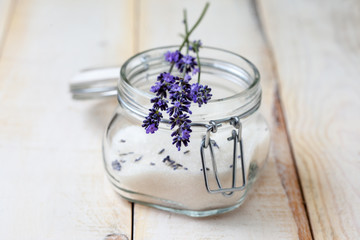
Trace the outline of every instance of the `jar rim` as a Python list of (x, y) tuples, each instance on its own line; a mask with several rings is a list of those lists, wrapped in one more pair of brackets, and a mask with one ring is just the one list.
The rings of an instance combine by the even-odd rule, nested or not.
[[(242, 80), (244, 84), (237, 91), (233, 91), (228, 94), (216, 99), (213, 98), (201, 107), (192, 112), (191, 116), (193, 125), (199, 124), (203, 126), (207, 124), (211, 121), (222, 121), (230, 116), (241, 118), (245, 118), (251, 115), (259, 109), (261, 102), (261, 96), (260, 75), (258, 70), (254, 64), (247, 59), (237, 54), (230, 51), (214, 47), (204, 47), (200, 59), (204, 68), (204, 73), (208, 74), (205, 69), (213, 69), (210, 71), (218, 71), (219, 74), (228, 74), (223, 79), (235, 83), (238, 87)], [(173, 46), (165, 46), (146, 50), (139, 53), (128, 59), (123, 65), (120, 71), (120, 76), (117, 88), (118, 92), (117, 98), (120, 105), (134, 113), (140, 120), (146, 117), (151, 106), (150, 100), (156, 96), (142, 85), (138, 85), (138, 81), (147, 80), (149, 76), (157, 76), (160, 72), (150, 71), (153, 66), (159, 67), (170, 64), (164, 60), (163, 54), (168, 50), (173, 51), (180, 47), (173, 44)], [(164, 118), (160, 121), (164, 123), (169, 123), (169, 119)], [(227, 85), (222, 84), (218, 84), (222, 88)], [(136, 78), (136, 76), (143, 76), (143, 78)], [(224, 77), (219, 75), (220, 79)]]
[[(240, 97), (247, 94), (259, 85), (260, 81), (260, 74), (257, 68), (251, 61), (244, 57), (240, 55), (229, 50), (224, 49), (216, 47), (206, 46), (201, 47), (207, 49), (219, 51), (230, 54), (240, 59), (241, 59), (249, 65), (253, 72), (253, 82), (247, 86), (244, 90), (229, 96), (221, 98), (215, 99), (210, 99), (209, 103), (216, 102), (224, 101)], [(124, 80), (123, 82), (127, 87), (136, 92), (149, 97), (154, 96), (148, 92), (141, 90), (137, 88), (132, 85), (127, 77), (125, 72), (127, 67), (131, 61), (144, 54), (158, 50), (162, 50), (174, 48), (179, 47), (179, 45), (170, 45), (168, 46), (164, 46), (148, 49), (140, 52), (134, 55), (127, 60), (125, 62), (122, 66), (120, 70), (120, 79)], [(119, 83), (118, 86), (119, 89)], [(118, 93), (119, 96), (119, 90)]]

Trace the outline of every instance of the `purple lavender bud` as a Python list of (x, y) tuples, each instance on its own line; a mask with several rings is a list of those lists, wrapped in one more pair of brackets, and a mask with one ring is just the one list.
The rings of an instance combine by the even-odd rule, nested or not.
[(162, 118), (163, 117), (161, 112), (160, 112), (156, 109), (149, 109), (149, 114), (145, 119), (143, 122), (142, 127), (144, 127), (146, 129), (146, 133), (153, 133), (158, 130), (158, 126)]
[(182, 57), (182, 54), (177, 50), (174, 52), (169, 52), (171, 51), (166, 52), (164, 56), (165, 56), (165, 60), (171, 63), (175, 63), (179, 61)]
[(150, 91), (154, 93), (157, 93), (160, 89), (162, 85), (160, 82), (156, 82), (155, 85), (150, 88)]
[(165, 60), (169, 62), (172, 62), (172, 52), (168, 51), (163, 55), (165, 56)]
[(175, 114), (174, 116), (170, 118), (170, 123), (172, 123), (172, 128), (176, 125), (181, 126), (179, 125), (187, 124), (191, 123), (191, 120), (190, 120), (188, 115), (186, 114)]
[(167, 109), (168, 107), (167, 103), (168, 101), (164, 99), (159, 97), (156, 97), (151, 99), (151, 103), (155, 103), (153, 105), (153, 109), (159, 109), (163, 111)]
[(189, 50), (192, 50), (194, 52), (198, 52), (200, 47), (202, 47), (202, 43), (201, 40), (195, 41), (197, 40), (193, 41), (189, 47)]
[(184, 146), (188, 146), (188, 144), (190, 141), (190, 134), (192, 131), (190, 128), (190, 127), (189, 123), (185, 122), (181, 125), (180, 125), (178, 129), (171, 134), (172, 137), (173, 135), (173, 142), (180, 152), (181, 147), (182, 143)]
[(117, 160), (116, 160), (112, 162), (112, 168), (117, 171), (120, 171), (122, 167), (119, 161)]
[(174, 76), (173, 76), (169, 73), (163, 73), (163, 78), (165, 82), (170, 83), (174, 83)]
[(191, 72), (197, 65), (197, 63), (194, 57), (190, 56), (191, 55), (185, 55), (187, 56), (183, 56), (183, 58), (179, 61), (176, 64), (176, 65), (180, 72), (186, 71), (184, 72), (188, 73)]
[(182, 60), (183, 60), (184, 63), (189, 65), (193, 64), (193, 63), (195, 60), (195, 58), (190, 55), (185, 55)]
[(156, 133), (154, 132), (158, 130), (158, 128), (154, 125), (156, 124), (152, 124), (150, 125), (146, 128), (146, 132), (147, 134), (152, 133), (150, 134)]
[(194, 68), (192, 74), (193, 75), (197, 75), (195, 74), (199, 73), (200, 69), (199, 71), (199, 68)]
[(190, 131), (186, 130), (183, 130), (182, 133), (182, 139), (189, 139), (190, 137)]
[(175, 145), (177, 148), (179, 152), (181, 149), (181, 137), (179, 136), (177, 136), (173, 138), (173, 143), (171, 144), (175, 144)]
[(185, 65), (182, 59), (181, 59), (175, 63), (176, 66), (180, 72), (184, 72), (183, 71)]
[(195, 83), (191, 85), (191, 92), (192, 96), (193, 94), (197, 94), (197, 92), (198, 92), (201, 85), (197, 83)]
[(180, 88), (182, 87), (177, 84), (173, 84), (171, 87), (171, 91), (174, 92), (179, 92), (183, 89)]
[(194, 103), (198, 103), (198, 104), (200, 108), (202, 104), (206, 104), (211, 98), (212, 94), (210, 94), (211, 90), (207, 85), (204, 86), (200, 84), (196, 83), (191, 85), (191, 91), (190, 96), (192, 100)]
[[(184, 82), (187, 83), (191, 80), (191, 79), (190, 75), (186, 74), (184, 78)], [(195, 70), (195, 69), (194, 68), (194, 70)]]

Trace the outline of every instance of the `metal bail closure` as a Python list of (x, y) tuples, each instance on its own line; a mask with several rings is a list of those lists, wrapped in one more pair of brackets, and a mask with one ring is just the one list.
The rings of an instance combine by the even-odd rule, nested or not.
[[(207, 125), (207, 131), (202, 141), (200, 150), (205, 184), (207, 191), (212, 194), (217, 193), (222, 193), (224, 197), (229, 197), (236, 191), (240, 191), (245, 189), (246, 181), (245, 171), (243, 150), (242, 137), (242, 125), (238, 117), (233, 117), (225, 121), (230, 123), (236, 129), (232, 130), (231, 136), (226, 140), (234, 142), (233, 150), (233, 157), (232, 180), (232, 188), (223, 188), (220, 181), (215, 158), (213, 150), (212, 142), (215, 142), (210, 137), (210, 133), (217, 133), (217, 128), (221, 126), (221, 122), (209, 121), (210, 125)], [(204, 149), (208, 148), (209, 146), (210, 152), (211, 160), (216, 182), (218, 187), (217, 189), (210, 189), (208, 181), (208, 173), (205, 160)], [(237, 168), (238, 161), (237, 158), (237, 143), (239, 144), (240, 154), (241, 167), (242, 177), (242, 186), (236, 186)], [(238, 131), (234, 130), (237, 129)]]

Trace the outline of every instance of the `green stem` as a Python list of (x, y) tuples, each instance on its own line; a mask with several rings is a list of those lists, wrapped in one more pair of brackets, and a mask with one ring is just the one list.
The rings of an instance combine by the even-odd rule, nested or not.
[[(188, 31), (187, 16), (187, 12), (185, 8), (183, 12), (184, 16), (184, 20), (185, 30), (185, 34), (186, 36), (188, 35)], [(187, 48), (186, 50), (187, 55), (189, 51), (189, 41), (187, 38), (186, 43)]]
[[(199, 24), (203, 18), (210, 4), (207, 2), (199, 18), (194, 25), (190, 30), (185, 36), (183, 41), (179, 48), (179, 51), (180, 53), (185, 44), (188, 40), (188, 39), (191, 34), (196, 28)], [(172, 63), (170, 67), (169, 73), (171, 73), (172, 70), (174, 66), (174, 63)]]
[(185, 37), (184, 40), (179, 49), (180, 52), (184, 46), (184, 45), (188, 39), (191, 34), (199, 24), (203, 18), (209, 6), (209, 3), (207, 2), (199, 18), (195, 24), (188, 33)]
[(201, 67), (199, 53), (197, 48), (196, 55), (197, 61), (199, 70), (198, 75), (198, 80), (197, 82), (199, 85), (200, 81)]
[[(185, 36), (189, 35), (188, 34), (188, 29), (187, 18), (187, 14), (186, 9), (184, 9), (183, 14), (184, 14), (184, 18), (185, 32)], [(189, 49), (189, 41), (187, 38), (186, 43), (186, 48), (187, 46), (186, 52), (188, 55)], [(184, 79), (186, 72), (184, 69), (183, 77)], [(186, 69), (187, 65), (186, 64), (184, 68)]]

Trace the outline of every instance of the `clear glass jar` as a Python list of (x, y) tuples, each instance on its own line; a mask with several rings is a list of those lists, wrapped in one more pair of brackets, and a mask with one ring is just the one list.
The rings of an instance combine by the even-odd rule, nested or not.
[(121, 68), (121, 75), (118, 85), (118, 95), (119, 105), (105, 132), (103, 142), (103, 157), (107, 175), (118, 193), (127, 200), (165, 210), (193, 216), (206, 216), (226, 212), (236, 208), (242, 204), (267, 159), (270, 142), (268, 125), (258, 110), (261, 100), (260, 76), (255, 66), (244, 58), (231, 52), (215, 48), (203, 47), (200, 52), (202, 70), (201, 83), (211, 86), (213, 96), (211, 101), (199, 108), (196, 104), (192, 104), (192, 132), (189, 145), (179, 151), (172, 143), (170, 127), (166, 119), (161, 123), (158, 131), (154, 134), (147, 134), (141, 125), (151, 106), (150, 99), (154, 96), (149, 90), (156, 80), (158, 73), (169, 71), (169, 64), (164, 61), (164, 52), (175, 51), (177, 46), (152, 49), (138, 54), (129, 59)]

